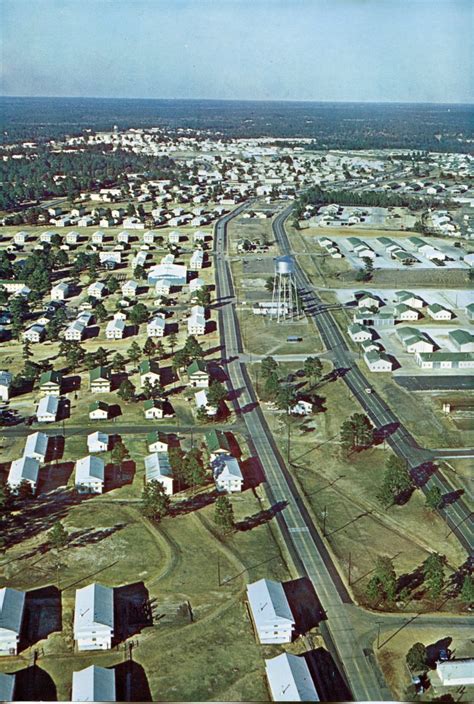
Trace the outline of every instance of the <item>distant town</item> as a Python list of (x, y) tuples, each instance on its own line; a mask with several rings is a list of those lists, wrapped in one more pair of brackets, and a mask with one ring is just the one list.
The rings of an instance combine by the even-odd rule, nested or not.
[[(465, 149), (470, 137), (453, 131), (434, 137), (441, 148), (333, 148), (310, 136), (241, 135), (211, 128), (156, 125), (97, 129), (92, 122), (75, 130), (62, 125), (26, 136), (4, 130), (1, 154), (0, 239), (0, 699), (78, 701), (472, 701), (474, 697), (472, 518), (474, 318), (474, 158)], [(461, 144), (459, 151), (442, 149), (447, 138)]]

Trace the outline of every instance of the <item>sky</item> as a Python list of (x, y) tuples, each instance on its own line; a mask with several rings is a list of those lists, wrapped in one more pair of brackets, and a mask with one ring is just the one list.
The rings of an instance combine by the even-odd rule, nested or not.
[(41, 96), (330, 101), (472, 103), (474, 91), (473, 50), (474, 0), (0, 0), (1, 77), (0, 94), (15, 96)]

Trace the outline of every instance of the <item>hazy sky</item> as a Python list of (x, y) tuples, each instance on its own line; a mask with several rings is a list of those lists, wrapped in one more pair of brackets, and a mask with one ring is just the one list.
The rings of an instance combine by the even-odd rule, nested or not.
[(244, 99), (445, 102), (473, 102), (473, 0), (0, 0), (0, 35), (2, 39), (2, 69), (0, 92), (5, 95)]

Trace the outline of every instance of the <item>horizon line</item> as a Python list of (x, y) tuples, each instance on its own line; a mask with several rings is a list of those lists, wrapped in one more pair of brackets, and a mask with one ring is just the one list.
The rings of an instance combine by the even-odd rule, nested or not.
[(191, 98), (175, 97), (171, 98), (155, 97), (132, 97), (122, 96), (118, 97), (108, 96), (69, 96), (41, 95), (35, 96), (0, 94), (0, 99), (39, 100), (111, 100), (152, 101), (175, 102), (211, 102), (234, 103), (288, 103), (311, 104), (342, 104), (365, 105), (406, 105), (469, 106), (474, 106), (474, 100), (471, 102), (443, 102), (421, 101), (399, 100), (362, 100), (324, 99), (318, 100), (314, 99), (270, 98), (205, 98), (195, 97)]

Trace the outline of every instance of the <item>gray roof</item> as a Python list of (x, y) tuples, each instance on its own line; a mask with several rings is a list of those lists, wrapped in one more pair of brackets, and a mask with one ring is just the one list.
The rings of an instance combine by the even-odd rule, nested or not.
[(87, 631), (93, 624), (99, 624), (113, 629), (114, 623), (114, 606), (113, 589), (96, 583), (93, 583), (76, 591), (75, 600), (74, 625), (74, 631), (86, 629)]
[(24, 456), (16, 460), (12, 461), (8, 478), (8, 483), (19, 483), (24, 480), (28, 480), (36, 483), (38, 478), (39, 468), (39, 463), (38, 459)]
[(224, 455), (222, 454), (213, 461), (212, 465), (214, 478), (235, 478), (243, 480), (243, 476), (238, 462), (236, 458), (230, 455)]
[(46, 395), (40, 399), (37, 408), (37, 416), (41, 416), (44, 414), (51, 414), (56, 416), (58, 410), (59, 402), (58, 397), (50, 395)]
[(0, 701), (13, 701), (14, 696), (15, 680), (15, 674), (0, 673)]
[(163, 476), (172, 478), (172, 472), (169, 461), (169, 457), (167, 452), (155, 452), (145, 457), (145, 464), (146, 480), (148, 481), (157, 480)]
[(286, 653), (265, 661), (267, 678), (273, 701), (320, 701), (308, 667), (304, 658)]
[(75, 480), (76, 484), (87, 482), (91, 480), (95, 480), (104, 481), (104, 460), (99, 457), (89, 455), (76, 461), (75, 476)]
[(258, 630), (277, 620), (285, 620), (294, 624), (294, 618), (281, 583), (266, 579), (262, 579), (247, 586), (247, 594), (254, 621)]
[(48, 436), (44, 433), (40, 432), (36, 432), (27, 436), (23, 454), (26, 457), (31, 457), (37, 454), (45, 456), (47, 452), (48, 442)]
[(20, 633), (23, 616), (25, 597), (25, 593), (11, 588), (2, 588), (0, 591), (0, 629), (5, 629), (19, 635)]
[(115, 681), (115, 669), (109, 669), (94, 665), (92, 665), (80, 671), (73, 672), (72, 685), (72, 701), (83, 702), (103, 702), (116, 700)]

